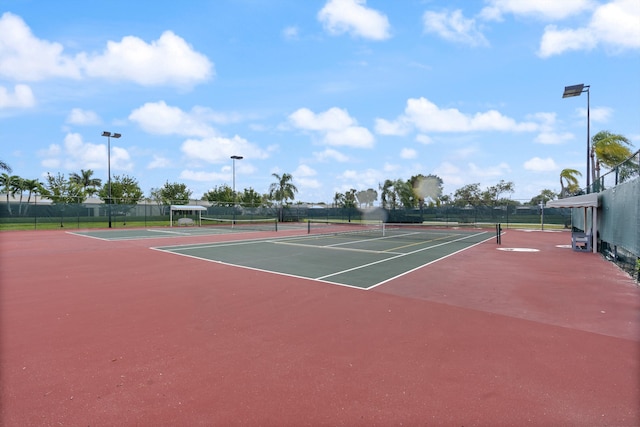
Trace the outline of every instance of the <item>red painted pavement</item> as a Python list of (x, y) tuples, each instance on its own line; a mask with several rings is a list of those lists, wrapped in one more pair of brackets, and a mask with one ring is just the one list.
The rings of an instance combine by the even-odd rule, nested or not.
[(596, 254), (576, 253), (555, 245), (569, 243), (566, 233), (527, 233), (508, 230), (501, 247), (524, 247), (540, 249), (535, 253), (498, 251), (491, 241), (406, 275), (370, 292), (238, 268), (149, 250), (150, 245), (203, 241), (210, 238), (108, 242), (80, 237), (56, 231), (0, 233), (0, 420), (5, 426), (46, 425), (164, 425), (361, 426), (414, 425), (490, 426), (501, 425), (640, 425), (640, 289), (623, 273)]

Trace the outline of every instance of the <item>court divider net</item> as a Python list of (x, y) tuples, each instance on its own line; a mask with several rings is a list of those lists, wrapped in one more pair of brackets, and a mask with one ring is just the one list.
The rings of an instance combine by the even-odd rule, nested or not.
[(439, 224), (413, 223), (386, 223), (379, 221), (347, 222), (321, 221), (308, 221), (308, 234), (332, 235), (345, 234), (365, 239), (370, 238), (392, 238), (404, 240), (422, 240), (443, 239), (466, 235), (479, 232), (477, 228), (465, 226), (459, 227), (453, 227)]
[(213, 227), (228, 228), (239, 231), (247, 230), (254, 231), (277, 231), (277, 218), (249, 219), (234, 219), (214, 218), (202, 217), (201, 227)]

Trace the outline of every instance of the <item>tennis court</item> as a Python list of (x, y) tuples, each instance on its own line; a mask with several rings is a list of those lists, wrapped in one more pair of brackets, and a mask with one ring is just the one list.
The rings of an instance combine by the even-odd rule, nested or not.
[(161, 230), (186, 234), (160, 233), (143, 229), (85, 231), (81, 237), (61, 230), (2, 233), (0, 257), (0, 378), (0, 425), (186, 425), (254, 426), (341, 425), (355, 426), (424, 425), (599, 425), (640, 426), (640, 356), (640, 290), (630, 277), (597, 254), (571, 251), (571, 233), (506, 230), (500, 246), (491, 229), (338, 225), (328, 224), (278, 224), (278, 232), (221, 228), (165, 227)]
[(493, 238), (494, 233), (480, 229), (444, 229), (427, 227), (416, 224), (385, 224), (333, 223), (325, 222), (314, 224), (309, 222), (307, 235), (225, 242), (159, 247), (153, 249), (175, 254), (252, 269), (364, 289), (371, 289), (405, 274)]
[[(198, 226), (154, 227), (146, 228), (117, 229), (101, 230), (88, 230), (73, 232), (69, 232), (70, 234), (110, 241), (115, 240), (131, 240), (179, 237), (185, 237), (206, 236), (224, 234), (250, 233), (262, 231), (278, 231), (278, 224), (276, 219), (257, 219), (243, 220), (208, 218), (201, 218), (202, 224)], [(281, 226), (285, 230), (293, 227)]]

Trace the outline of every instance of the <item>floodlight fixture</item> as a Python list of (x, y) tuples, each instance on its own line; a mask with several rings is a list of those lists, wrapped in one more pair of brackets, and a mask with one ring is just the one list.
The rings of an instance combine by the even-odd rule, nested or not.
[(585, 92), (587, 93), (587, 142), (586, 165), (586, 190), (588, 194), (591, 191), (590, 186), (590, 158), (591, 154), (590, 141), (590, 85), (580, 84), (575, 85), (567, 86), (566, 85), (563, 94), (563, 98), (575, 97), (580, 95)]
[[(578, 96), (583, 92), (584, 92), (585, 85), (583, 84), (577, 84), (579, 85), (566, 86), (563, 94), (563, 98), (573, 97)], [(589, 86), (586, 86), (588, 91)]]
[(242, 160), (243, 156), (236, 155), (232, 155), (230, 158), (232, 159), (233, 169), (233, 193), (234, 201), (233, 216), (233, 220), (232, 225), (236, 224), (235, 223), (235, 219), (236, 213), (235, 211), (237, 203), (237, 197), (235, 187), (235, 161), (238, 160)]
[(116, 138), (120, 138), (122, 135), (119, 133), (112, 133), (107, 131), (103, 131), (102, 136), (108, 138), (108, 227), (112, 229), (111, 205), (112, 201), (111, 182), (110, 163), (111, 165), (110, 158), (110, 141), (111, 137)]

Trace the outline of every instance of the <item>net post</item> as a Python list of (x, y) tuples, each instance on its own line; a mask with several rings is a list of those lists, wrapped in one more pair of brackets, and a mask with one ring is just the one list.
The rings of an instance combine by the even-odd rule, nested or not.
[(311, 222), (309, 219), (307, 222), (307, 233), (310, 234), (311, 234)]
[(501, 245), (501, 225), (502, 224), (498, 223), (496, 225), (496, 243), (500, 245)]
[(278, 224), (277, 219), (274, 219), (275, 226), (275, 230), (277, 233), (278, 229)]

